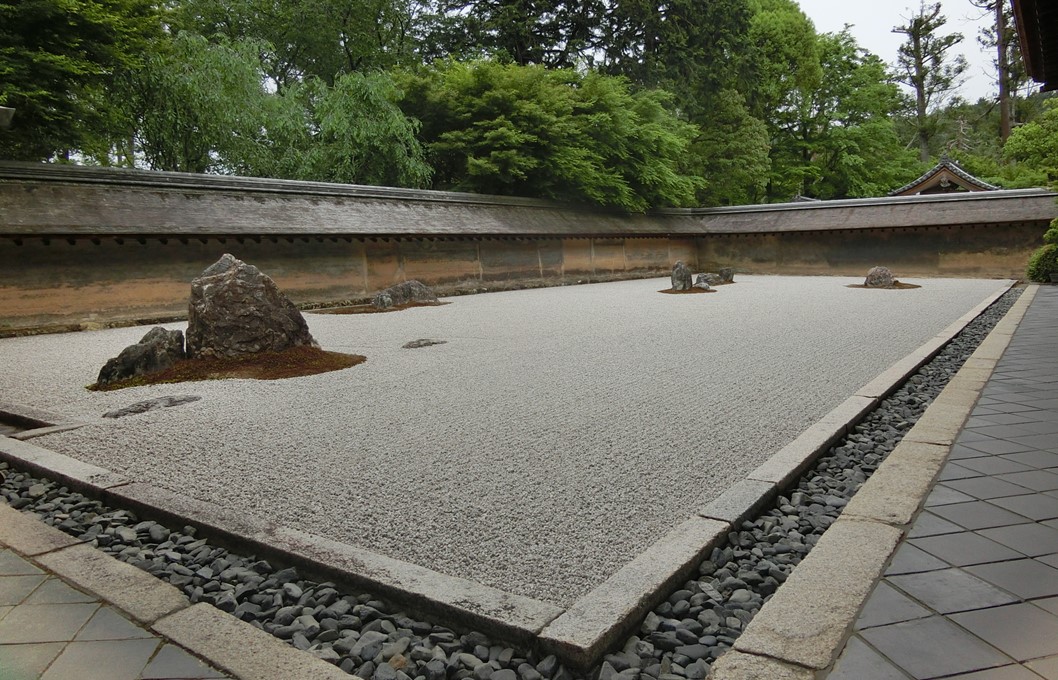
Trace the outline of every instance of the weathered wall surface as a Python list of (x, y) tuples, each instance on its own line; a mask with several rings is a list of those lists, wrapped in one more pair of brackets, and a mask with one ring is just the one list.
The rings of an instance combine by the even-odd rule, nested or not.
[(1031, 251), (1042, 244), (1042, 235), (1047, 223), (1038, 220), (1001, 224), (881, 229), (865, 231), (839, 230), (824, 232), (802, 232), (712, 236), (700, 238), (697, 258), (701, 267), (707, 269), (726, 266), (761, 274), (864, 275), (871, 266), (889, 266), (898, 277), (923, 277), (1022, 278)]
[(363, 299), (399, 281), (416, 278), (445, 292), (606, 280), (667, 273), (678, 259), (700, 272), (730, 265), (750, 273), (860, 275), (877, 263), (891, 267), (898, 276), (1018, 277), (1051, 218), (1058, 214), (1054, 195), (1042, 189), (666, 211), (641, 216), (562, 206), (529, 199), (369, 187), (62, 166), (0, 163), (0, 335), (184, 316), (190, 280), (226, 252), (259, 267), (297, 302), (322, 304)]
[(693, 263), (698, 245), (690, 238), (597, 239), (579, 238), (429, 240), (408, 238), (259, 238), (46, 238), (0, 238), (0, 335), (39, 329), (85, 328), (186, 315), (191, 279), (227, 252), (263, 270), (297, 303), (329, 303), (363, 299), (402, 280), (418, 279), (442, 290), (600, 280), (665, 273), (677, 258)]

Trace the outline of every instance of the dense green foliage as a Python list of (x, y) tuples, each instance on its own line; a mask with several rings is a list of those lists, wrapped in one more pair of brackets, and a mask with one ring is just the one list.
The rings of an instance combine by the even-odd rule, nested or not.
[(299, 81), (274, 94), (266, 90), (258, 56), (263, 48), (257, 42), (232, 42), (224, 38), (212, 43), (195, 34), (184, 32), (169, 43), (167, 51), (151, 54), (139, 69), (123, 74), (121, 88), (130, 117), (128, 134), (144, 164), (153, 169), (192, 172), (206, 172), (413, 187), (425, 186), (431, 174), (416, 136), (417, 126), (401, 112), (396, 103), (398, 93), (390, 77), (382, 72), (341, 74), (331, 87), (315, 77)]
[(1051, 222), (1048, 230), (1044, 233), (1043, 240), (1045, 244), (1051, 244), (1058, 245), (1058, 218), (1057, 218)]
[(1011, 159), (1041, 170), (1045, 172), (1050, 182), (1058, 182), (1058, 99), (1050, 99), (1046, 103), (1043, 113), (1033, 121), (1019, 127), (1013, 131), (1004, 148), (1006, 155)]
[[(949, 153), (973, 174), (1006, 187), (1034, 186), (1058, 178), (1058, 110), (1047, 107), (1048, 96), (1019, 92), (1025, 77), (1003, 0), (972, 0), (995, 17), (995, 26), (978, 39), (995, 53), (1007, 100), (970, 103), (950, 96), (964, 66), (950, 54), (959, 37), (944, 34), (939, 6), (923, 3), (905, 25), (893, 28), (907, 39), (893, 70), (857, 45), (849, 33), (819, 34), (794, 0), (675, 0), (665, 3), (644, 0), (265, 0), (0, 0), (0, 104), (17, 109), (12, 128), (0, 131), (0, 158), (110, 164), (158, 169), (448, 189), (527, 196), (634, 211), (661, 206), (717, 205), (789, 200), (798, 195), (823, 199), (882, 195), (922, 173), (941, 153)], [(1015, 131), (1004, 141), (1005, 119)]]
[(1040, 282), (1049, 282), (1052, 273), (1058, 273), (1058, 245), (1049, 243), (1034, 251), (1029, 260), (1026, 271), (1026, 275), (1029, 280)]
[(120, 112), (107, 93), (116, 71), (137, 66), (152, 40), (161, 34), (161, 26), (152, 4), (145, 0), (6, 0), (0, 3), (0, 105), (15, 107), (17, 114), (10, 130), (0, 135), (0, 158), (37, 160), (53, 156), (63, 156), (74, 150), (91, 151), (98, 149)]
[(331, 85), (340, 74), (386, 68), (409, 58), (413, 50), (411, 5), (403, 0), (179, 0), (173, 3), (173, 26), (209, 37), (222, 36), (231, 41), (252, 41), (258, 46), (262, 71), (280, 88), (292, 85), (308, 77), (316, 77)]
[(667, 110), (668, 95), (648, 90), (632, 93), (626, 80), (600, 74), (482, 61), (474, 62), (443, 62), (400, 78), (405, 94), (404, 109), (422, 122), (429, 158), (436, 171), (434, 187), (454, 190), (539, 197), (640, 211), (652, 206), (690, 204), (702, 180), (680, 172), (679, 164), (696, 132), (694, 126), (679, 120)]

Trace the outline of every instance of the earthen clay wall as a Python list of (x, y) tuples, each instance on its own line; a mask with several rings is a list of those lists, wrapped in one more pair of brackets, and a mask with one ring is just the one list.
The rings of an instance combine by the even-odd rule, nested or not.
[(713, 235), (698, 239), (698, 260), (701, 268), (714, 269), (720, 266), (733, 266), (742, 271), (764, 274), (827, 275), (860, 276), (873, 266), (882, 265), (891, 268), (898, 277), (1023, 278), (1028, 255), (1041, 244), (1047, 221), (1026, 221), (1004, 224), (945, 226), (883, 229), (725, 235)]
[(677, 259), (699, 272), (732, 265), (740, 273), (862, 276), (870, 266), (886, 265), (900, 277), (1020, 277), (1031, 250), (1040, 244), (1047, 222), (1058, 213), (1054, 195), (1042, 190), (981, 192), (965, 196), (909, 197), (668, 211), (638, 216), (587, 210), (527, 199), (296, 182), (75, 167), (0, 163), (0, 335), (113, 325), (185, 316), (190, 280), (226, 252), (261, 268), (297, 303), (320, 305), (363, 300), (399, 280), (420, 279), (443, 294), (597, 281), (667, 274)]
[(448, 293), (607, 280), (665, 274), (676, 259), (695, 263), (697, 246), (693, 238), (454, 239), (436, 240), (405, 238), (155, 238), (0, 238), (0, 336), (32, 331), (89, 328), (185, 316), (191, 279), (227, 252), (263, 270), (297, 303), (325, 304), (363, 300), (379, 290), (406, 279), (418, 279)]

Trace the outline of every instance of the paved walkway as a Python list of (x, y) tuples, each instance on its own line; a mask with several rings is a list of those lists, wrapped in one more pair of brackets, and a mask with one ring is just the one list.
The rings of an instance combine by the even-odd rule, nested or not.
[(959, 436), (935, 488), (855, 624), (855, 631), (828, 680), (893, 680), (945, 678), (968, 680), (1058, 680), (1058, 287), (1041, 287)]
[(137, 625), (98, 598), (80, 591), (10, 549), (0, 547), (0, 679), (5, 680), (128, 680), (166, 679), (171, 680), (213, 679), (226, 677), (181, 649)]

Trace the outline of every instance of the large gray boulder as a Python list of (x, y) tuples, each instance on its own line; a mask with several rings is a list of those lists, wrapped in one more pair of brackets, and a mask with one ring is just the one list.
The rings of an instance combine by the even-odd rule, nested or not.
[(304, 317), (289, 299), (281, 293), (273, 280), (253, 266), (245, 263), (226, 253), (192, 282), (187, 335), (187, 354), (189, 358), (212, 357), (232, 357), (259, 353), (280, 351), (297, 346), (319, 347), (311, 335)]
[(697, 276), (695, 281), (693, 285), (695, 288), (699, 288), (707, 291), (711, 290), (710, 283), (709, 274), (703, 273)]
[(170, 367), (178, 360), (185, 358), (184, 335), (180, 330), (167, 330), (161, 327), (156, 327), (148, 331), (138, 343), (126, 347), (118, 356), (107, 361), (98, 374), (97, 385), (104, 386), (117, 381), (137, 376), (158, 372)]
[(886, 267), (877, 266), (870, 269), (867, 274), (864, 285), (868, 287), (880, 288), (891, 287), (895, 284), (895, 279), (891, 270)]
[(424, 284), (416, 280), (409, 280), (386, 289), (378, 293), (373, 299), (373, 305), (380, 310), (411, 303), (437, 303), (438, 299), (435, 293)]
[(677, 291), (684, 291), (689, 290), (692, 286), (692, 274), (690, 269), (681, 261), (677, 261), (673, 267), (671, 278), (672, 290)]
[(730, 267), (724, 267), (719, 270), (719, 275), (722, 283), (726, 284), (733, 283), (734, 277), (734, 269)]

